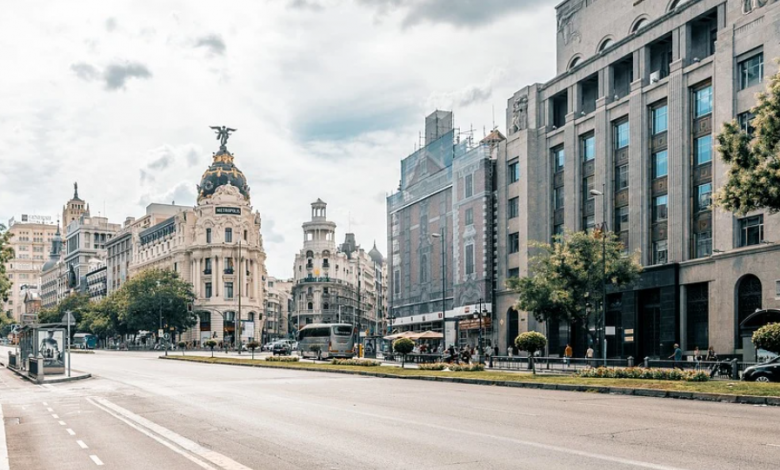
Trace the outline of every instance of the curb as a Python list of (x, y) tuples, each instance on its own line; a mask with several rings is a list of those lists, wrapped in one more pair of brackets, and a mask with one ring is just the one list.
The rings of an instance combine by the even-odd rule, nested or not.
[(172, 360), (204, 364), (228, 365), (246, 367), (261, 367), (343, 374), (395, 379), (421, 380), (452, 383), (548, 390), (640, 396), (641, 397), (665, 398), (756, 405), (780, 406), (780, 397), (768, 397), (748, 395), (736, 395), (696, 392), (672, 391), (652, 389), (590, 385), (560, 384), (528, 382), (501, 381), (455, 377), (429, 376), (401, 376), (379, 372), (338, 370), (317, 369), (302, 367), (267, 366), (245, 363), (223, 363), (184, 359), (172, 356), (160, 356), (159, 359)]
[(39, 383), (20, 371), (9, 367), (5, 367), (10, 370), (19, 376), (35, 384), (40, 385), (69, 382), (87, 379), (92, 377), (91, 373), (86, 373), (82, 375), (69, 377), (65, 377), (50, 379), (44, 379), (44, 382), (39, 384)]

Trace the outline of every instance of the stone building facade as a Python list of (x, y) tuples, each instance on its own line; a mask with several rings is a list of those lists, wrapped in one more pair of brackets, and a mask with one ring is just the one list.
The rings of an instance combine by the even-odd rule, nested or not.
[(265, 318), (264, 322), (265, 326), (265, 333), (263, 338), (263, 342), (270, 340), (289, 338), (291, 333), (290, 311), (292, 306), (292, 288), (295, 283), (291, 280), (282, 280), (269, 276), (266, 280), (266, 293)]
[(68, 224), (64, 245), (65, 249), (63, 256), (64, 269), (67, 277), (67, 289), (88, 294), (89, 289), (86, 280), (86, 275), (96, 263), (104, 263), (107, 256), (106, 245), (122, 226), (118, 224), (110, 223), (106, 217), (91, 217), (87, 211)]
[[(710, 206), (711, 193), (725, 182), (726, 167), (716, 153), (715, 137), (723, 123), (735, 119), (749, 132), (755, 96), (765, 85), (764, 63), (780, 55), (777, 26), (780, 17), (780, 4), (771, 1), (697, 0), (622, 2), (599, 0), (567, 0), (558, 5), (557, 76), (545, 84), (531, 84), (517, 91), (507, 102), (507, 139), (500, 147), (497, 165), (497, 307), (500, 346), (503, 350), (519, 332), (531, 329), (548, 331), (551, 354), (560, 354), (566, 341), (574, 343), (576, 355), (588, 348), (583, 335), (573, 334), (569, 325), (540, 325), (529, 314), (512, 309), (517, 297), (504, 288), (507, 277), (528, 275), (529, 241), (549, 241), (556, 232), (594, 228), (603, 224), (618, 233), (629, 251), (638, 251), (645, 269), (639, 284), (624, 292), (609, 292), (605, 324), (616, 327), (616, 336), (608, 336), (609, 356), (669, 356), (675, 342), (687, 351), (712, 345), (719, 353), (752, 355), (750, 341), (742, 341), (741, 321), (758, 308), (780, 307), (780, 247), (774, 243), (780, 217), (761, 210), (742, 218)], [(512, 211), (512, 200), (519, 201), (520, 213)], [(519, 240), (520, 250), (510, 247)], [(590, 190), (604, 193), (593, 197)]]

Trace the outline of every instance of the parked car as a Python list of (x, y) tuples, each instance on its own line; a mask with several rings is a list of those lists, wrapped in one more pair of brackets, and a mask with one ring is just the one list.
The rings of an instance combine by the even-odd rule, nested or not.
[(273, 347), (274, 342), (269, 342), (267, 343), (262, 345), (261, 347), (261, 351), (271, 351)]
[(746, 368), (743, 374), (742, 379), (746, 381), (767, 382), (780, 382), (780, 356), (778, 356), (773, 359), (765, 363)]
[(290, 355), (292, 350), (292, 349), (289, 343), (285, 341), (278, 341), (273, 343), (272, 350), (273, 355)]

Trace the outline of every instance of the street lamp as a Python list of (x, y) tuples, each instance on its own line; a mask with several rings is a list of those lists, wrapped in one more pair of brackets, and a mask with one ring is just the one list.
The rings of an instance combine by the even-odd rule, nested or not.
[(429, 235), (433, 238), (439, 238), (441, 241), (441, 265), (442, 303), (442, 354), (447, 347), (446, 340), (446, 318), (445, 295), (445, 284), (446, 280), (445, 263), (445, 241), (444, 230), (443, 227), (439, 233), (432, 233)]
[(163, 337), (159, 338), (161, 343), (161, 345), (164, 349), (164, 355), (167, 356), (167, 345), (164, 338), (165, 333), (163, 329), (162, 316), (162, 301), (159, 296), (161, 292), (159, 292), (161, 284), (159, 280), (157, 280), (156, 283), (157, 288), (154, 294), (158, 297), (159, 323), (159, 327), (158, 334), (161, 330), (163, 333)]
[[(596, 197), (602, 197), (602, 227), (601, 231), (602, 243), (602, 300), (601, 323), (601, 334), (603, 357), (603, 366), (607, 366), (606, 324), (606, 244), (607, 232), (606, 205), (606, 199), (604, 196), (604, 192), (593, 189), (589, 191), (589, 195)], [(603, 190), (605, 186), (603, 183)]]

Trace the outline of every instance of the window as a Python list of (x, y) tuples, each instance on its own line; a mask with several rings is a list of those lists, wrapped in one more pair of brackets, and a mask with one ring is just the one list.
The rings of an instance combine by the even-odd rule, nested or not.
[(685, 286), (686, 292), (687, 341), (689, 349), (697, 347), (702, 349), (709, 344), (708, 329), (709, 307), (708, 283), (704, 283), (692, 284)]
[(519, 278), (519, 268), (511, 268), (508, 270), (508, 274), (507, 277), (510, 278)]
[(711, 202), (712, 188), (712, 183), (706, 183), (696, 187), (696, 200), (694, 205), (694, 209), (696, 212), (708, 210), (710, 209)]
[(780, 280), (779, 280), (777, 281), (776, 282), (776, 297), (780, 297)]
[(564, 233), (564, 226), (563, 224), (559, 224), (554, 226), (553, 231), (553, 236), (556, 237), (562, 236)]
[(652, 175), (653, 179), (663, 177), (668, 175), (668, 154), (666, 150), (662, 150), (652, 155)]
[(474, 274), (474, 246), (470, 244), (465, 246), (466, 268), (466, 275)]
[(699, 165), (710, 162), (712, 158), (712, 139), (711, 135), (707, 135), (696, 139), (694, 144), (695, 152), (695, 159), (696, 165)]
[(711, 113), (712, 111), (712, 86), (708, 86), (694, 91), (694, 117), (699, 118)]
[(243, 232), (243, 237), (244, 241), (247, 241), (248, 237), (248, 232), (249, 231), (245, 230)]
[(560, 188), (555, 188), (554, 193), (554, 210), (563, 209), (565, 200), (564, 195), (564, 187), (558, 187)]
[(591, 215), (589, 216), (585, 216), (583, 219), (583, 230), (588, 231), (592, 231), (595, 226), (595, 216)]
[(667, 202), (668, 200), (667, 195), (653, 197), (652, 220), (653, 222), (657, 222), (662, 221), (667, 219)]
[(595, 159), (595, 138), (593, 134), (590, 134), (581, 138), (581, 143), (582, 161), (585, 162)]
[(509, 253), (515, 253), (519, 252), (519, 233), (515, 233), (509, 234), (508, 239), (508, 243)]
[(473, 174), (469, 174), (465, 176), (465, 197), (467, 198), (473, 196)]
[(313, 311), (313, 304), (312, 302), (308, 302), (307, 307), (307, 309), (311, 311), (312, 309)]
[(629, 187), (629, 174), (628, 169), (629, 171), (628, 165), (623, 165), (618, 167), (616, 171), (616, 190), (621, 191), (619, 190), (625, 189)]
[(667, 241), (665, 240), (653, 242), (652, 259), (652, 264), (663, 264), (667, 263)]
[(712, 254), (712, 231), (704, 231), (706, 232), (696, 233), (694, 237), (695, 247), (695, 257), (699, 258), (708, 256)]
[(754, 216), (743, 218), (738, 220), (739, 225), (740, 241), (739, 246), (742, 247), (760, 244), (764, 239), (764, 234), (763, 215)]
[(659, 107), (652, 110), (652, 132), (654, 136), (660, 133), (668, 131), (668, 109), (667, 104), (663, 106)]
[(227, 243), (231, 243), (232, 241), (232, 228), (226, 228), (225, 231), (225, 242)]
[(204, 267), (204, 274), (211, 274), (212, 271), (212, 267), (211, 258), (205, 258)]
[(752, 123), (755, 118), (755, 116), (752, 112), (748, 111), (738, 115), (738, 123), (742, 131), (752, 137), (755, 130)]
[(563, 147), (559, 147), (552, 150), (553, 156), (555, 172), (563, 171), (565, 163), (565, 153)]
[(627, 147), (629, 144), (629, 121), (623, 121), (615, 125), (615, 149), (621, 149)]
[(515, 218), (519, 216), (519, 197), (516, 197), (509, 200), (508, 205), (508, 219)]
[(472, 208), (468, 208), (465, 212), (465, 222), (466, 226), (470, 226), (473, 225), (473, 210)]
[(584, 177), (582, 187), (583, 195), (583, 206), (587, 200), (595, 198), (589, 192), (595, 188), (594, 176)]
[(519, 181), (519, 164), (518, 160), (508, 164), (508, 185)]
[(761, 83), (763, 80), (763, 70), (764, 66), (763, 57), (763, 53), (758, 54), (738, 63), (739, 81), (740, 91)]
[(211, 298), (212, 296), (212, 283), (210, 282), (206, 282), (205, 285), (205, 297), (207, 298)]
[(232, 299), (233, 297), (233, 282), (225, 282), (224, 285), (224, 297), (227, 299)]
[(628, 206), (624, 206), (619, 208), (615, 210), (615, 232), (618, 233), (623, 231), (627, 231), (629, 228), (628, 221), (629, 223), (629, 210)]

